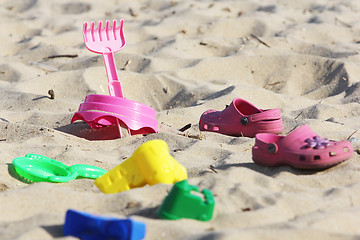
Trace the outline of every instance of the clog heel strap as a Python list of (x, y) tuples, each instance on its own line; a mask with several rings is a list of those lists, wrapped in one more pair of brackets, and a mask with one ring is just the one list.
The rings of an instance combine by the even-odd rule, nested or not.
[(249, 121), (252, 122), (266, 121), (277, 120), (281, 118), (281, 112), (279, 108), (274, 108), (276, 109), (261, 110), (262, 112), (257, 113), (250, 116), (248, 116)]

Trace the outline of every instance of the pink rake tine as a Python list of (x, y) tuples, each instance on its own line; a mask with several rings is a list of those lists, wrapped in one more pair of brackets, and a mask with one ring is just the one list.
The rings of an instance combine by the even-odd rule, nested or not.
[[(113, 54), (121, 49), (125, 44), (125, 38), (123, 32), (123, 21), (121, 18), (120, 23), (120, 27), (116, 27), (117, 22), (115, 19), (113, 22), (113, 26), (109, 28), (109, 21), (107, 20), (105, 24), (105, 28), (102, 28), (102, 23), (100, 20), (98, 26), (95, 30), (95, 22), (91, 22), (91, 26), (90, 29), (87, 29), (88, 22), (84, 22), (83, 34), (86, 47), (93, 52), (102, 54), (104, 61), (107, 74), (108, 82), (108, 87), (110, 96), (113, 96), (123, 98), (123, 94), (120, 82), (118, 76), (115, 62)], [(122, 137), (120, 124), (118, 119), (116, 119), (119, 131), (120, 137)], [(128, 130), (129, 134), (131, 135), (129, 128)]]
[(91, 31), (92, 41), (95, 41), (94, 32), (95, 22), (91, 22)]
[(102, 29), (102, 23), (103, 22), (99, 21), (98, 28), (98, 32), (100, 41), (102, 41), (101, 31)]
[(109, 32), (108, 34), (109, 30), (109, 22), (107, 19), (105, 29), (106, 36), (106, 39), (109, 40), (110, 39), (109, 36)]

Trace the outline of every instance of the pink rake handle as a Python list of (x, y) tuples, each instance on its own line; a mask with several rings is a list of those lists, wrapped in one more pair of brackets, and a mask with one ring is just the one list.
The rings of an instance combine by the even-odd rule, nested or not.
[(123, 94), (121, 84), (119, 80), (116, 68), (114, 56), (113, 52), (108, 48), (105, 48), (103, 52), (103, 57), (107, 74), (108, 82), (108, 87), (110, 95), (111, 96), (113, 96), (123, 98)]
[[(111, 96), (113, 96), (123, 98), (123, 94), (120, 82), (118, 76), (113, 52), (108, 48), (104, 48), (103, 53), (102, 53), (106, 70), (107, 74), (108, 82), (108, 87), (110, 95)], [(117, 124), (120, 138), (122, 138), (120, 123), (118, 119), (116, 119)], [(129, 128), (128, 131), (129, 135), (131, 135)]]

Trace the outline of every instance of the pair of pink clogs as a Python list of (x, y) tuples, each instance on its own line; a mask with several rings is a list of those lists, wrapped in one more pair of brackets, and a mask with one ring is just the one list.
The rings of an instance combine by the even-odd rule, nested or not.
[(325, 138), (322, 138), (312, 131), (310, 127), (306, 125), (297, 128), (286, 136), (279, 136), (283, 129), (280, 108), (265, 110), (259, 109), (247, 101), (236, 97), (223, 111), (208, 110), (201, 115), (199, 123), (200, 131), (204, 131), (215, 132), (227, 135), (234, 136), (255, 137), (255, 145), (252, 149), (252, 157), (254, 162), (260, 165), (269, 167), (285, 165), (289, 165), (295, 168), (306, 169), (318, 169), (331, 167), (350, 158), (353, 154), (353, 147), (349, 141), (332, 141)]

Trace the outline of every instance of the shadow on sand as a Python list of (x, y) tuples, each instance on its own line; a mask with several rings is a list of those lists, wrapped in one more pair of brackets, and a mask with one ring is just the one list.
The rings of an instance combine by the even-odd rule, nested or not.
[(72, 135), (89, 140), (95, 141), (98, 140), (113, 140), (117, 138), (119, 138), (119, 130), (117, 125), (113, 125), (106, 127), (96, 129), (90, 128), (90, 127), (87, 123), (83, 122), (77, 122), (75, 123), (66, 125), (55, 129), (58, 131)]

